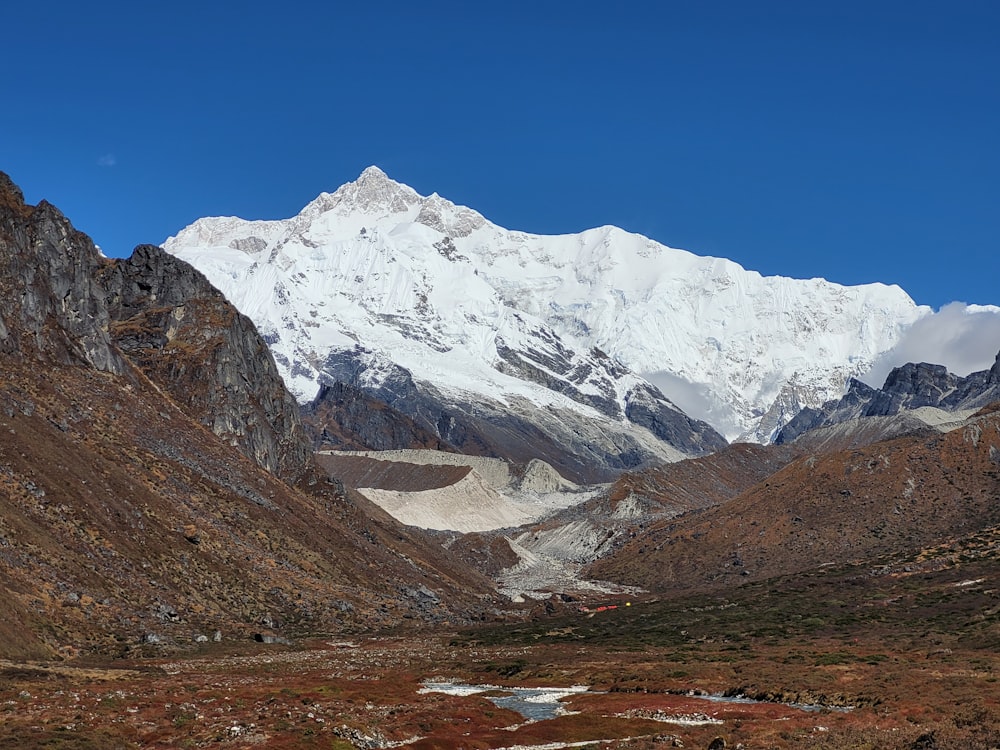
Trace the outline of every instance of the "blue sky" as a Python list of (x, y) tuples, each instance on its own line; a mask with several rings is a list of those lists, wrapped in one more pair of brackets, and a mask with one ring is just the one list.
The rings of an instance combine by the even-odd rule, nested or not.
[(424, 194), (436, 192), (512, 229), (557, 234), (610, 223), (698, 253), (726, 257), (766, 274), (827, 278), (840, 283), (897, 282), (921, 304), (1000, 303), (1000, 43), (1000, 3), (963, 1), (631, 2), (257, 2), (15, 2), (3, 10), (0, 163), (33, 202), (48, 198), (111, 255), (127, 255), (138, 242), (158, 243), (202, 215), (287, 218), (323, 190), (333, 190), (372, 163)]

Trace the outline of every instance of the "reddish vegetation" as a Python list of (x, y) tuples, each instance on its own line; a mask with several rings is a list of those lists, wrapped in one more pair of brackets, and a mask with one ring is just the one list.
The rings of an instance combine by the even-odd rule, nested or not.
[[(919, 737), (934, 735), (937, 748), (986, 748), (1000, 737), (998, 694), (991, 682), (1000, 664), (995, 654), (954, 651), (921, 655), (916, 666), (890, 645), (876, 642), (855, 643), (850, 662), (825, 664), (823, 654), (842, 652), (844, 643), (818, 640), (770, 646), (759, 642), (735, 651), (723, 642), (625, 652), (552, 640), (532, 647), (449, 645), (439, 636), (418, 639), (373, 639), (356, 644), (328, 642), (304, 651), (242, 647), (237, 654), (214, 647), (202, 655), (171, 661), (132, 661), (109, 667), (46, 667), (5, 664), (0, 671), (0, 747), (225, 747), (314, 748), (384, 747), (396, 742), (411, 748), (483, 748), (607, 741), (608, 748), (707, 747), (720, 736), (729, 748), (917, 748)], [(431, 677), (494, 684), (562, 686), (590, 684), (594, 692), (573, 695), (562, 702), (569, 715), (528, 724), (516, 713), (497, 707), (482, 694), (464, 697), (418, 692), (422, 681)], [(750, 680), (762, 685), (798, 684), (857, 705), (851, 711), (807, 710), (779, 703), (720, 703), (685, 694), (692, 688), (717, 693)]]
[[(565, 513), (638, 519), (628, 541), (591, 569), (599, 577), (642, 584), (659, 594), (631, 598), (634, 602), (548, 600), (537, 605), (535, 622), (481, 626), (507, 617), (482, 573), (513, 563), (510, 546), (497, 536), (435, 537), (399, 524), (316, 466), (261, 338), (219, 295), (201, 289), (146, 246), (128, 266), (107, 260), (50, 205), (26, 206), (12, 183), (0, 176), (0, 502), (0, 748), (333, 747), (489, 748), (598, 742), (610, 747), (981, 749), (1000, 747), (1000, 599), (996, 577), (1000, 554), (1000, 406), (988, 407), (966, 426), (946, 435), (914, 434), (860, 448), (734, 446), (713, 456), (623, 476), (607, 496)], [(567, 698), (565, 716), (529, 724), (480, 695), (462, 698), (418, 691), (426, 678), (522, 686), (590, 684), (594, 691)], [(377, 465), (363, 459), (329, 459), (326, 466), (360, 484), (415, 490), (450, 483), (468, 470)], [(376, 439), (415, 440), (411, 424), (394, 433), (392, 410), (362, 403), (345, 435), (372, 419)], [(764, 703), (712, 703), (691, 692), (749, 694)], [(536, 446), (515, 429), (489, 439), (516, 440), (527, 458)], [(318, 637), (320, 633), (370, 634), (357, 645)], [(294, 650), (277, 644), (295, 636), (307, 640)], [(822, 704), (815, 713), (789, 703)], [(372, 638), (392, 627), (399, 637)]]
[(4, 609), (0, 655), (14, 658), (65, 657), (93, 653), (119, 656), (192, 647), (198, 636), (243, 640), (257, 634), (283, 638), (305, 633), (352, 631), (413, 621), (443, 622), (493, 616), (492, 585), (417, 530), (403, 527), (363, 498), (332, 483), (311, 459), (290, 398), (257, 331), (193, 270), (150, 246), (140, 247), (128, 261), (109, 261), (51, 205), (25, 206), (17, 188), (0, 173), (0, 379), (0, 588)]
[[(33, 384), (18, 371), (4, 370), (5, 393), (0, 398), (0, 431), (17, 439), (0, 441), (0, 583), (8, 592), (4, 621), (17, 635), (0, 646), (6, 655), (40, 656), (83, 648), (121, 655), (139, 647), (142, 635), (152, 633), (183, 646), (198, 633), (247, 638), (258, 628), (279, 628), (287, 631), (357, 629), (414, 616), (448, 620), (459, 606), (471, 612), (484, 605), (469, 592), (490, 590), (487, 582), (471, 571), (455, 567), (441, 548), (400, 525), (359, 496), (342, 496), (318, 473), (305, 478), (301, 489), (291, 488), (228, 447), (170, 403), (108, 375), (81, 368), (63, 368)], [(422, 582), (440, 598), (427, 602), (404, 592)], [(170, 425), (169, 441), (163, 438), (164, 422)]]

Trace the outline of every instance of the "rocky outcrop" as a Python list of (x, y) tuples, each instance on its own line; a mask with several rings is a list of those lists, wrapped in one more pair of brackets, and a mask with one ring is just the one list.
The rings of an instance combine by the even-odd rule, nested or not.
[(724, 437), (708, 424), (688, 417), (651, 384), (641, 380), (628, 388), (624, 400), (624, 410), (619, 402), (617, 387), (630, 375), (629, 370), (595, 347), (583, 355), (569, 349), (558, 336), (544, 329), (538, 329), (535, 334), (549, 345), (548, 350), (528, 349), (519, 352), (505, 345), (501, 337), (497, 337), (498, 370), (541, 385), (616, 420), (625, 418), (634, 424), (649, 430), (654, 436), (687, 455), (700, 455), (722, 449), (728, 445)]
[(152, 245), (139, 245), (129, 259), (117, 261), (102, 273), (113, 339), (125, 354), (194, 418), (271, 472), (293, 479), (301, 475), (310, 461), (310, 445), (300, 423), (298, 406), (285, 387), (267, 347), (251, 321), (240, 313), (195, 268)]
[(980, 408), (1000, 399), (1000, 352), (990, 370), (972, 373), (957, 384), (954, 391), (942, 400), (942, 407), (949, 409), (967, 409)]
[(302, 407), (303, 423), (316, 449), (371, 450), (416, 449), (448, 450), (453, 448), (435, 434), (417, 424), (414, 420), (381, 401), (346, 383), (337, 382), (327, 385), (322, 385), (314, 401)]
[(865, 411), (864, 416), (885, 416), (924, 406), (939, 406), (944, 397), (953, 392), (962, 378), (948, 372), (944, 366), (924, 363), (908, 363), (892, 370), (881, 389), (875, 392)]
[(25, 204), (22, 193), (6, 174), (0, 173), (0, 298), (4, 299), (0, 313), (0, 352), (26, 359), (39, 358), (61, 364), (88, 364), (101, 371), (120, 373), (127, 367), (112, 344), (108, 332), (108, 313), (97, 280), (98, 272), (106, 262), (88, 237), (76, 230), (57, 208), (44, 201), (33, 207)]
[(0, 352), (23, 360), (88, 366), (104, 372), (126, 374), (134, 363), (193, 417), (267, 469), (292, 478), (301, 475), (310, 460), (310, 448), (300, 424), (297, 404), (284, 387), (267, 347), (250, 320), (239, 314), (198, 270), (152, 246), (139, 246), (128, 261), (103, 258), (88, 236), (76, 230), (57, 208), (44, 201), (33, 207), (25, 204), (21, 190), (0, 172), (0, 290), (4, 303), (0, 315)]
[(777, 435), (774, 442), (779, 444), (791, 442), (806, 432), (822, 427), (828, 427), (863, 418), (891, 416), (930, 407), (950, 412), (977, 409), (1000, 399), (1000, 353), (991, 369), (973, 373), (963, 378), (948, 372), (944, 366), (924, 363), (911, 363), (892, 369), (881, 389), (875, 389), (855, 379), (851, 379), (847, 392), (842, 398), (826, 402), (818, 409), (804, 408)]
[(500, 372), (543, 386), (610, 417), (620, 419), (623, 412), (617, 398), (615, 381), (628, 374), (627, 369), (610, 359), (596, 348), (583, 355), (568, 349), (557, 335), (543, 328), (537, 328), (532, 332), (548, 347), (544, 350), (540, 348), (529, 348), (519, 351), (506, 345), (502, 337), (498, 336), (496, 342), (498, 359), (494, 365)]
[(818, 408), (804, 408), (779, 431), (774, 440), (775, 444), (787, 444), (808, 431), (821, 427), (842, 423), (862, 416), (876, 393), (875, 389), (858, 380), (851, 378), (847, 393), (840, 399), (830, 400)]
[(658, 438), (689, 455), (695, 456), (709, 453), (724, 449), (728, 444), (724, 437), (708, 424), (702, 421), (693, 419), (673, 406), (658, 390), (648, 384), (641, 384), (632, 388), (626, 396), (625, 416), (633, 423), (646, 428)]

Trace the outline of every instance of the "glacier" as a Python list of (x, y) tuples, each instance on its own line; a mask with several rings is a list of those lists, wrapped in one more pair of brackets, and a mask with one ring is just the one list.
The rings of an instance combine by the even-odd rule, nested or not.
[(931, 311), (916, 304), (901, 288), (880, 283), (845, 287), (825, 280), (765, 276), (725, 259), (700, 256), (609, 225), (552, 237), (500, 228), (475, 211), (435, 195), (423, 196), (371, 166), (356, 180), (315, 198), (296, 217), (256, 222), (233, 217), (201, 218), (162, 243), (165, 250), (195, 266), (258, 326), (270, 346), (287, 385), (303, 404), (313, 398), (322, 382), (347, 377), (373, 393), (402, 372), (446, 399), (489, 402), (513, 409), (576, 415), (634, 435), (644, 456), (670, 460), (697, 453), (699, 446), (663, 447), (659, 416), (644, 426), (630, 423), (639, 402), (706, 420), (729, 439), (767, 442), (798, 410), (841, 396), (848, 378), (860, 376), (897, 343), (903, 331)]

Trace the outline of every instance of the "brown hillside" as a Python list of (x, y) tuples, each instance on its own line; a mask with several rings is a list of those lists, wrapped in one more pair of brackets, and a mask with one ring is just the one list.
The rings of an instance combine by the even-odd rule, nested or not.
[[(417, 530), (405, 528), (355, 493), (347, 493), (298, 452), (302, 430), (284, 412), (290, 397), (266, 366), (244, 371), (241, 364), (266, 351), (259, 335), (218, 298), (197, 294), (180, 299), (150, 294), (126, 315), (118, 316), (109, 278), (116, 262), (102, 259), (91, 242), (51, 206), (26, 207), (9, 179), (0, 174), (0, 443), (0, 600), (5, 608), (0, 634), (0, 657), (48, 657), (89, 651), (115, 654), (192, 644), (198, 635), (240, 639), (271, 631), (285, 637), (307, 632), (354, 631), (415, 621), (440, 621), (492, 613), (491, 585)], [(144, 270), (135, 280), (137, 290), (175, 289), (176, 270), (150, 250), (141, 264), (164, 276), (151, 280)], [(294, 487), (267, 471), (267, 467), (299, 477)], [(162, 314), (144, 306), (159, 301)]]
[(594, 577), (620, 581), (662, 591), (723, 586), (800, 571), (827, 564), (870, 560), (886, 553), (911, 551), (1000, 523), (1000, 415), (994, 412), (971, 419), (964, 427), (943, 435), (911, 435), (853, 450), (802, 457), (722, 506), (654, 525), (607, 558), (595, 563), (589, 571)]
[(226, 637), (249, 637), (255, 629), (270, 628), (287, 632), (353, 630), (393, 624), (411, 617), (444, 621), (462, 610), (482, 610), (478, 596), (489, 591), (487, 582), (451, 561), (417, 532), (404, 528), (358, 496), (344, 496), (314, 472), (302, 490), (283, 484), (188, 418), (167, 400), (140, 393), (113, 377), (81, 368), (53, 368), (45, 380), (30, 386), (8, 368), (3, 373), (4, 392), (0, 400), (0, 577), (8, 626), (13, 618), (19, 637), (3, 642), (0, 652), (39, 655), (82, 649), (124, 653), (149, 633), (182, 644), (220, 629)]
[(632, 494), (671, 510), (684, 511), (714, 506), (726, 501), (778, 470), (794, 458), (797, 450), (786, 447), (767, 447), (754, 444), (736, 443), (714, 454), (639, 471), (624, 473), (612, 486), (608, 496), (613, 506)]

